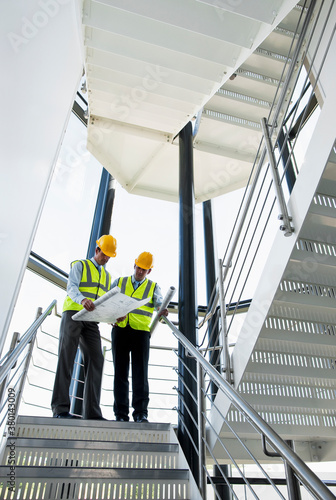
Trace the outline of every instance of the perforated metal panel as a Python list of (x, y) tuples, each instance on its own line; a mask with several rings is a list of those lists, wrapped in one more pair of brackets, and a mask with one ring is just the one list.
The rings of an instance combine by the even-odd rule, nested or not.
[[(92, 498), (101, 500), (124, 499), (128, 500), (152, 499), (163, 500), (184, 499), (199, 498), (199, 494), (189, 474), (184, 457), (182, 457), (174, 432), (169, 424), (136, 424), (132, 422), (123, 423), (119, 422), (60, 419), (40, 417), (19, 417), (16, 426), (16, 437), (10, 437), (0, 467), (0, 485), (0, 499), (53, 499), (82, 500)], [(10, 460), (13, 456), (13, 449), (15, 449), (15, 490), (6, 479), (11, 473)]]

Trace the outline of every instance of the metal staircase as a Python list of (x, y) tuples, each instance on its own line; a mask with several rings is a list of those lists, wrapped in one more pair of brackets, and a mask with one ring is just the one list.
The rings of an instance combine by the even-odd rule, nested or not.
[[(4, 452), (0, 469), (0, 477), (9, 479), (0, 488), (0, 499), (21, 499), (25, 498), (44, 499), (78, 499), (95, 498), (100, 500), (111, 499), (192, 499), (200, 498), (198, 491), (191, 477), (187, 463), (181, 451), (172, 426), (164, 423), (136, 424), (128, 422), (100, 421), (87, 421), (75, 419), (60, 419), (20, 416), (15, 427), (15, 436), (9, 438)], [(15, 492), (11, 493), (10, 484), (11, 473), (10, 460), (15, 453)]]
[(88, 92), (88, 149), (128, 192), (171, 201), (178, 201), (178, 133), (191, 120), (200, 124), (194, 141), (195, 183), (195, 200), (200, 202), (245, 186), (256, 154), (261, 136), (260, 118), (268, 114), (274, 99), (278, 99), (278, 86), (283, 84), (288, 68), (287, 55), (291, 53), (301, 31), (306, 9), (304, 1), (282, 0), (254, 1), (253, 6), (248, 2), (230, 2), (210, 0), (190, 0), (165, 2), (161, 0), (134, 3), (117, 0), (83, 0), (81, 20), (85, 61), (85, 75)]
[[(281, 437), (295, 442), (295, 450), (302, 459), (308, 462), (334, 461), (336, 457), (336, 413), (335, 408), (336, 390), (335, 301), (336, 297), (335, 280), (336, 176), (336, 157), (333, 133), (328, 130), (335, 102), (332, 98), (330, 111), (324, 107), (307, 151), (306, 162), (296, 180), (288, 205), (296, 232), (290, 239), (278, 234), (275, 238), (262, 270), (261, 276), (232, 354), (234, 386), (242, 396)], [(228, 419), (253, 448), (253, 437), (230, 404), (218, 395), (217, 405), (228, 415)], [(214, 420), (217, 431), (223, 440), (228, 437), (227, 429), (214, 416)], [(267, 458), (256, 452), (261, 461)]]
[[(335, 247), (336, 204), (335, 200), (336, 188), (335, 177), (336, 157), (333, 150), (310, 206), (293, 249), (249, 362), (239, 385), (239, 389), (243, 396), (284, 437), (311, 441), (311, 460), (331, 459), (331, 448), (334, 460), (336, 441), (335, 431), (336, 423), (335, 403), (336, 395), (336, 346), (335, 342), (336, 304), (335, 276), (336, 272)], [(321, 441), (317, 447), (315, 441)], [(326, 440), (330, 441), (327, 447)]]

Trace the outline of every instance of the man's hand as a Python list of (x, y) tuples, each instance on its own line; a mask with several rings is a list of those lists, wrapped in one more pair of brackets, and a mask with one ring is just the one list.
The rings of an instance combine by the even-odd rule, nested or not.
[(93, 311), (95, 308), (94, 302), (91, 300), (86, 298), (82, 300), (81, 303), (86, 310), (89, 311)]
[(122, 316), (124, 317), (121, 317), (117, 319), (115, 324), (119, 324), (117, 323), (121, 322), (125, 320), (127, 316)]
[(168, 309), (166, 309), (168, 308), (164, 309), (159, 313), (159, 317), (164, 316), (168, 316)]

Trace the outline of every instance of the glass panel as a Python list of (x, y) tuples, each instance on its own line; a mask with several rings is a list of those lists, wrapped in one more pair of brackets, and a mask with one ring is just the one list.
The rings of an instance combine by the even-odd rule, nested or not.
[(96, 200), (100, 182), (102, 167), (92, 155), (86, 150), (86, 127), (72, 114), (70, 118), (68, 127), (47, 196), (33, 246), (33, 251), (45, 258), (61, 269), (68, 271), (70, 262), (76, 259), (86, 257), (92, 222), (96, 204)]
[[(150, 277), (153, 281), (157, 281), (165, 295), (170, 286), (178, 287), (178, 204), (155, 199), (147, 198), (127, 193), (121, 186), (117, 184), (111, 226), (111, 234), (117, 238), (117, 257), (110, 260), (107, 266), (113, 277), (127, 276), (133, 273), (134, 263), (135, 258), (143, 251), (150, 251), (154, 256), (154, 267)], [(177, 292), (172, 300), (177, 302)]]
[(14, 332), (19, 332), (22, 336), (25, 332), (35, 320), (38, 307), (42, 307), (43, 312), (55, 298), (57, 301), (57, 308), (59, 312), (61, 312), (65, 295), (65, 291), (40, 277), (31, 271), (27, 270), (25, 273), (22, 283), (19, 296), (15, 307), (14, 312), (3, 352), (3, 354), (8, 351), (9, 345)]

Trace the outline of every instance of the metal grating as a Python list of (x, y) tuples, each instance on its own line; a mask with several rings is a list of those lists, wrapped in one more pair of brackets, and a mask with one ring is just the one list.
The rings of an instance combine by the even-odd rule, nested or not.
[[(17, 468), (17, 487), (13, 498), (11, 491), (5, 490), (0, 484), (0, 500), (8, 500), (14, 498), (18, 500), (24, 499), (45, 500), (73, 500), (94, 498), (101, 500), (117, 500), (121, 499), (130, 500), (147, 500), (152, 499), (163, 500), (188, 499), (188, 481), (185, 473), (174, 474), (170, 473), (170, 478), (154, 479), (149, 478), (145, 470), (140, 470), (141, 477), (131, 479), (114, 476), (106, 469), (107, 475), (100, 474), (99, 480), (89, 475), (92, 469), (85, 470), (81, 475), (81, 469), (73, 470), (77, 477), (69, 478), (56, 477), (61, 473), (54, 469), (50, 469), (48, 474), (42, 474), (49, 469), (33, 468), (21, 469)], [(40, 470), (38, 474), (34, 475), (36, 470)]]
[(336, 336), (336, 325), (325, 324), (317, 322), (311, 321), (299, 320), (288, 318), (268, 317), (265, 322), (265, 328), (271, 330), (279, 330), (291, 332), (296, 333), (301, 333), (305, 335), (319, 335)]
[[(136, 424), (132, 422), (97, 421), (61, 419), (38, 417), (19, 416), (16, 425), (16, 437), (9, 437), (0, 471), (0, 478), (10, 477), (10, 461), (13, 447), (15, 443), (15, 489), (11, 488), (11, 483), (6, 480), (0, 480), (0, 499), (69, 500), (85, 500), (89, 499), (104, 500), (122, 499), (129, 500), (147, 500), (154, 498), (158, 500), (189, 499), (192, 493), (193, 498), (200, 498), (190, 474), (184, 457), (180, 452), (176, 436), (170, 424)], [(98, 435), (103, 439), (97, 440)], [(136, 441), (131, 440), (135, 435)]]
[(306, 283), (299, 281), (295, 280), (285, 279), (280, 283), (279, 287), (281, 291), (286, 292), (304, 294), (317, 296), (321, 298), (329, 298), (336, 299), (336, 287), (319, 284)]
[[(173, 469), (177, 467), (178, 446), (169, 444), (139, 443), (124, 443), (89, 441), (71, 441), (44, 439), (18, 439), (12, 438), (11, 444), (15, 443), (15, 458), (17, 466), (62, 467), (83, 467), (116, 468)], [(7, 446), (4, 454), (3, 465), (7, 464), (10, 457), (10, 446)]]
[(24, 438), (49, 438), (60, 439), (77, 440), (137, 442), (167, 443), (169, 439), (169, 431), (167, 425), (167, 429), (159, 429), (152, 426), (145, 428), (145, 426), (140, 424), (136, 429), (133, 424), (133, 428), (129, 428), (131, 424), (126, 424), (114, 427), (109, 423), (111, 425), (103, 425), (99, 428), (85, 426), (80, 422), (70, 425), (62, 425), (62, 423), (58, 425), (45, 425), (39, 422), (33, 423), (25, 422), (21, 419), (17, 425), (17, 436)]
[[(325, 429), (329, 431), (328, 436), (333, 438), (336, 427), (336, 417), (331, 410), (323, 412), (325, 414), (319, 414), (319, 409), (312, 412), (296, 411), (292, 411), (290, 407), (286, 410), (257, 408), (259, 407), (257, 405), (256, 408), (261, 417), (270, 425), (282, 426), (284, 428), (280, 431), (283, 433), (295, 426), (297, 435), (303, 430), (299, 428), (304, 428), (309, 431), (314, 427), (314, 435), (318, 435), (318, 430), (320, 426), (325, 427)], [(241, 416), (237, 411), (233, 410), (228, 413), (228, 421), (233, 422), (242, 422), (244, 421)]]

